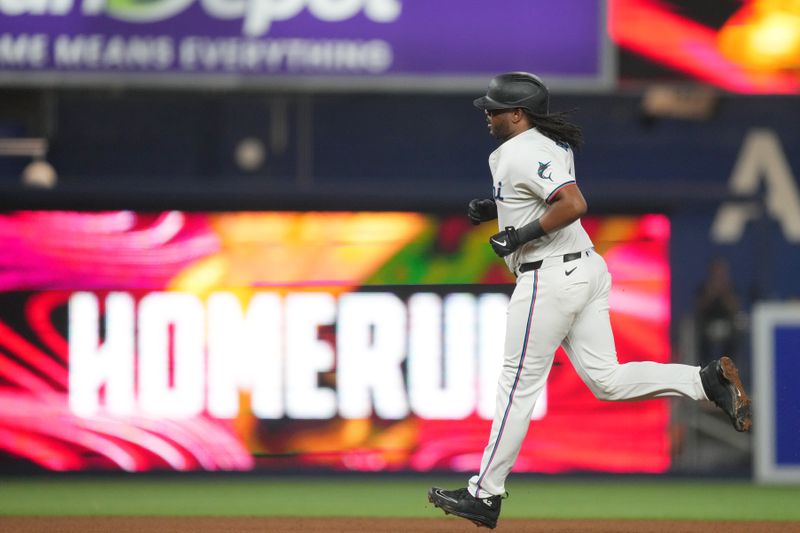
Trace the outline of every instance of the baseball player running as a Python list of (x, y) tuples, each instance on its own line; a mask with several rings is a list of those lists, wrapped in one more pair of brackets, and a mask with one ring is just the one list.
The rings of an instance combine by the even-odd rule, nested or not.
[(576, 182), (572, 152), (582, 141), (581, 129), (565, 119), (565, 113), (549, 113), (549, 91), (536, 75), (514, 71), (492, 78), (486, 95), (473, 101), (475, 106), (485, 112), (489, 133), (502, 143), (488, 158), (493, 180), (493, 198), (471, 200), (467, 216), (476, 224), (498, 218), (500, 231), (489, 238), (489, 244), (517, 277), (516, 286), (509, 303), (503, 365), (497, 388), (495, 413), (490, 437), (483, 454), (479, 472), (470, 479), (467, 487), (453, 491), (434, 487), (428, 491), (429, 501), (449, 514), (457, 515), (489, 528), (496, 527), (507, 480), (528, 429), (534, 406), (545, 384), (557, 347), (562, 346), (580, 377), (599, 399), (613, 401), (679, 396), (699, 400), (711, 400), (728, 415), (737, 431), (749, 431), (751, 426), (750, 401), (731, 358), (723, 357), (702, 368), (686, 365), (649, 362), (618, 363), (609, 316), (610, 275), (604, 260), (595, 250), (579, 219), (587, 210), (587, 204)]

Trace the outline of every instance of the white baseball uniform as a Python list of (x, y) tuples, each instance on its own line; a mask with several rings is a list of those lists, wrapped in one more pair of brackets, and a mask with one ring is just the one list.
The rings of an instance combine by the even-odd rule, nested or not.
[[(469, 480), (469, 490), (472, 495), (482, 498), (505, 493), (505, 481), (513, 466), (529, 426), (534, 405), (544, 386), (557, 348), (563, 346), (574, 368), (596, 397), (605, 400), (627, 400), (674, 396), (707, 400), (701, 381), (698, 367), (650, 362), (618, 363), (609, 316), (609, 297), (611, 278), (604, 259), (593, 250), (590, 238), (578, 220), (564, 228), (526, 244), (505, 258), (510, 270), (518, 276), (516, 286), (509, 303), (503, 364), (497, 387), (495, 413), (489, 441), (482, 458), (480, 472)], [(518, 228), (541, 216), (559, 190), (575, 184), (573, 153), (569, 146), (559, 144), (532, 128), (504, 142), (489, 158), (500, 230), (510, 225)], [(542, 260), (541, 267), (520, 273), (519, 266)], [(565, 262), (565, 253), (577, 258)]]

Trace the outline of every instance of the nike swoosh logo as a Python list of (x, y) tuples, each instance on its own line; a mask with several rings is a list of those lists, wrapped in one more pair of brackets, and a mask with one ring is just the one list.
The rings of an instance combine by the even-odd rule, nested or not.
[(568, 276), (572, 274), (577, 268), (578, 267), (574, 267), (574, 268), (568, 271), (565, 271), (565, 275)]
[(495, 243), (501, 246), (506, 246), (507, 244), (507, 240), (499, 241), (501, 240), (492, 239)]

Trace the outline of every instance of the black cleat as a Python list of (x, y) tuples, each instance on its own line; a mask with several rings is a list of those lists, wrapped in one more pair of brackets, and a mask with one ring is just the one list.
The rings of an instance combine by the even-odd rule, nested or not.
[(723, 357), (710, 363), (700, 370), (701, 380), (707, 397), (727, 414), (736, 430), (742, 432), (750, 431), (752, 425), (751, 411), (750, 406), (751, 402), (745, 390), (739, 377), (738, 369), (729, 357)]
[(428, 490), (428, 500), (447, 514), (452, 514), (470, 520), (479, 527), (495, 528), (500, 512), (502, 497), (498, 495), (487, 498), (477, 498), (471, 495), (466, 488), (450, 491), (434, 487)]

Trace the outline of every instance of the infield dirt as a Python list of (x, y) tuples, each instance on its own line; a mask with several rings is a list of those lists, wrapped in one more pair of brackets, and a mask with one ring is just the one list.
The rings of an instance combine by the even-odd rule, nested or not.
[[(222, 532), (243, 533), (268, 532), (353, 533), (431, 533), (487, 531), (459, 518), (404, 519), (336, 518), (205, 517), (115, 517), (0, 517), (0, 531), (7, 533), (138, 533), (142, 532), (177, 533), (217, 533)], [(565, 520), (506, 519), (501, 521), (495, 531), (509, 533), (705, 533), (722, 530), (726, 533), (777, 533), (800, 532), (800, 522), (776, 522), (758, 521), (726, 522), (719, 521)]]

